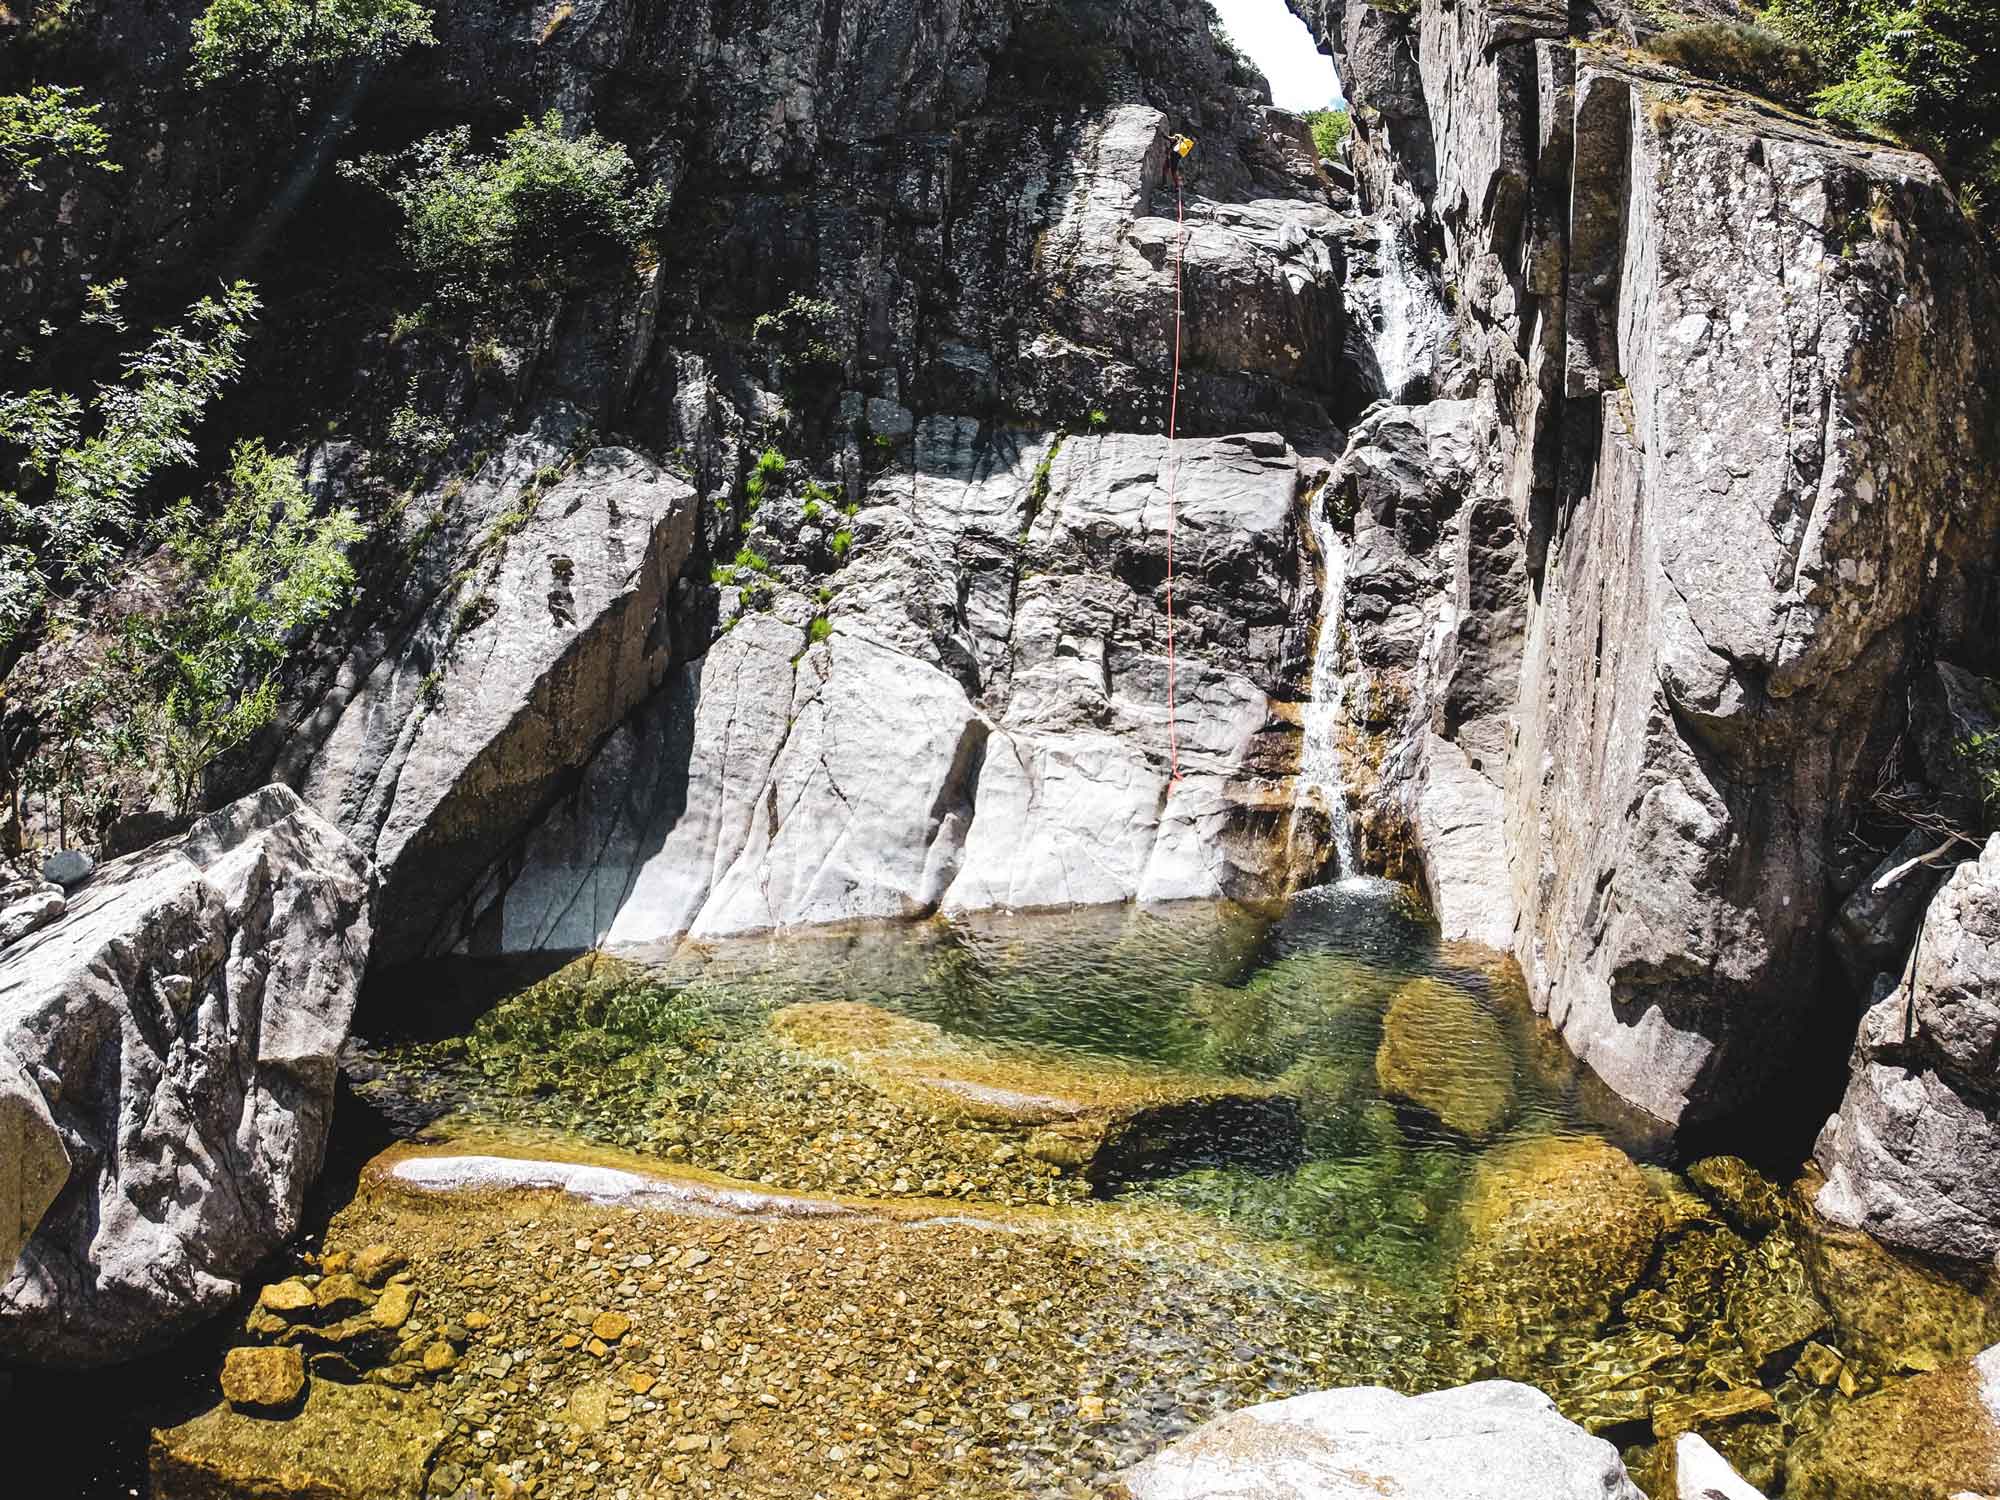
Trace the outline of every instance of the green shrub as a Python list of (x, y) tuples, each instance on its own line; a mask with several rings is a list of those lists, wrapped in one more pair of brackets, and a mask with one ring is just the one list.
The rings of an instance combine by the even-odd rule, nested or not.
[(833, 554), (836, 558), (844, 558), (851, 548), (853, 541), (853, 535), (850, 529), (842, 529), (834, 534), (830, 543)]
[(766, 448), (760, 455), (756, 465), (756, 472), (774, 482), (784, 475), (787, 465), (787, 460), (784, 454), (774, 448)]
[(2000, 829), (2000, 731), (1984, 731), (1969, 735), (1957, 744), (1958, 753), (1970, 763), (1981, 794), (1989, 829)]
[[(258, 303), (249, 285), (240, 281), (217, 297), (200, 299), (190, 310), (186, 326), (156, 331), (150, 345), (125, 360), (121, 380), (100, 385), (88, 405), (74, 395), (45, 388), (0, 397), (0, 475), (12, 468), (12, 487), (0, 483), (0, 648), (17, 641), (37, 618), (52, 587), (87, 587), (102, 580), (134, 531), (139, 493), (157, 473), (195, 457), (192, 428), (241, 365), (240, 348)], [(83, 320), (122, 328), (113, 298), (107, 294)], [(88, 409), (96, 431), (84, 436)]]
[(1907, 4), (1884, 0), (1772, 0), (1765, 19), (1812, 54), (1827, 82), (1814, 99), (1815, 112), (1859, 129), (1898, 136), (1931, 152), (1959, 188), (1962, 206), (1984, 220), (1989, 235), (2000, 232), (2000, 9), (1989, 0), (1917, 0)]
[(751, 548), (744, 547), (735, 555), (734, 566), (739, 569), (746, 569), (758, 573), (768, 572), (770, 565), (768, 559)]
[(635, 252), (657, 227), (666, 204), (663, 188), (638, 188), (635, 169), (624, 146), (593, 133), (566, 139), (561, 116), (553, 111), (510, 132), (496, 151), (477, 152), (465, 127), (428, 137), (401, 153), (342, 164), (343, 173), (381, 189), (404, 213), (403, 250), (441, 305), (466, 308), (512, 303), (529, 291), (565, 291)]
[(1819, 83), (1819, 70), (1812, 56), (1805, 48), (1766, 27), (1741, 22), (1707, 21), (1655, 35), (1645, 43), (1646, 50), (1656, 57), (1696, 75), (1781, 100), (1803, 102)]
[(839, 307), (829, 299), (808, 297), (795, 293), (778, 309), (758, 315), (752, 323), (752, 341), (774, 346), (785, 363), (826, 369), (841, 366), (842, 356), (830, 338), (839, 325)]
[(1345, 107), (1330, 107), (1307, 113), (1304, 117), (1308, 125), (1317, 151), (1322, 158), (1336, 157), (1342, 144), (1350, 133), (1352, 126), (1351, 116)]
[(829, 617), (821, 615), (815, 617), (810, 623), (808, 631), (809, 640), (813, 643), (823, 642), (830, 636), (832, 627)]
[(234, 448), (220, 516), (204, 518), (191, 500), (182, 500), (161, 523), (165, 546), (191, 582), (184, 597), (158, 616), (130, 616), (106, 666), (114, 680), (108, 702), (118, 722), (113, 737), (122, 764), (141, 769), (182, 813), (196, 807), (206, 766), (270, 722), (277, 710), (278, 672), (294, 639), (346, 602), (355, 578), (346, 550), (364, 534), (350, 509), (318, 517), (294, 461), (250, 440)]
[(1101, 409), (1093, 409), (1089, 414), (1088, 420), (1090, 427), (1094, 430), (1103, 430), (1108, 424), (1109, 420), (1108, 413)]
[(823, 508), (818, 501), (808, 500), (802, 508), (803, 519), (809, 523), (818, 523), (823, 513)]
[(432, 13), (414, 0), (214, 0), (194, 23), (192, 71), (199, 80), (210, 83), (236, 76), (293, 77), (310, 70), (363, 60), (386, 62), (412, 47), (433, 44)]
[(94, 120), (101, 106), (81, 103), (82, 89), (39, 84), (23, 94), (0, 96), (0, 190), (12, 184), (29, 191), (39, 191), (43, 185), (36, 173), (51, 158), (67, 158), (110, 174), (122, 170), (118, 164), (105, 160), (110, 137)]

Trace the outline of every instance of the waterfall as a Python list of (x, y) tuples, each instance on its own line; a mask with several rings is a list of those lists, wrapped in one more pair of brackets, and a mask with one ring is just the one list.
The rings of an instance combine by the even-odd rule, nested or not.
[(1317, 806), (1328, 819), (1336, 876), (1343, 881), (1354, 874), (1357, 854), (1341, 769), (1339, 737), (1346, 695), (1346, 678), (1341, 669), (1340, 642), (1349, 547), (1325, 507), (1322, 496), (1315, 494), (1308, 504), (1309, 522), (1322, 565), (1323, 581), (1315, 649), (1309, 685), (1309, 699), (1302, 711), (1302, 746), (1287, 844), (1297, 847), (1301, 814)]
[(1397, 402), (1429, 399), (1441, 348), (1450, 334), (1451, 320), (1427, 276), (1422, 273), (1396, 220), (1381, 219), (1377, 248), (1377, 297), (1378, 327), (1374, 348), (1387, 399)]

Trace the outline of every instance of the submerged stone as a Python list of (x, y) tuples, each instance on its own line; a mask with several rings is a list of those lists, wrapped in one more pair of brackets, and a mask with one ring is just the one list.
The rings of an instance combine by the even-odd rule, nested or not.
[(1512, 1113), (1515, 1100), (1512, 1053), (1501, 1025), (1470, 993), (1428, 977), (1403, 984), (1390, 1001), (1376, 1058), (1377, 1079), (1385, 1095), (1413, 1104), (1438, 1118), (1450, 1130), (1478, 1141), (1498, 1132)]
[(1785, 1223), (1788, 1212), (1784, 1193), (1740, 1157), (1715, 1155), (1695, 1163), (1687, 1169), (1687, 1177), (1716, 1205), (1737, 1229), (1756, 1239)]
[(1788, 1459), (1786, 1500), (1946, 1500), (1961, 1494), (1992, 1495), (2000, 1488), (2000, 1345), (1967, 1362), (1895, 1382), (1878, 1392), (1837, 1410), (1827, 1427), (1804, 1440)]
[[(1860, 1231), (1838, 1226), (1808, 1211), (1804, 1216), (1803, 1254), (1813, 1287), (1832, 1314), (1842, 1353), (1882, 1369), (1926, 1371), (1969, 1357), (2000, 1335), (2000, 1296), (1991, 1271), (1971, 1267), (1948, 1271), (1887, 1247)], [(1809, 1177), (1799, 1188), (1808, 1199), (1815, 1184)]]
[(1255, 1081), (1140, 1069), (1108, 1060), (1087, 1064), (970, 1045), (937, 1026), (857, 1002), (813, 1002), (783, 1007), (770, 1020), (771, 1033), (810, 1056), (834, 1061), (886, 1097), (942, 1117), (990, 1128), (1029, 1128), (1026, 1150), (1038, 1159), (1084, 1174), (1095, 1188), (1108, 1191), (1135, 1180), (1191, 1168), (1247, 1161), (1274, 1169), (1295, 1166), (1304, 1150), (1298, 1103)]
[(305, 1366), (300, 1350), (290, 1347), (243, 1347), (230, 1350), (224, 1360), (220, 1381), (225, 1400), (240, 1410), (273, 1410), (289, 1406), (299, 1395), (305, 1385)]
[(1647, 1267), (1661, 1229), (1661, 1209), (1648, 1181), (1627, 1156), (1605, 1142), (1587, 1137), (1545, 1137), (1516, 1142), (1493, 1151), (1478, 1165), (1460, 1211), (1460, 1247), (1454, 1271), (1453, 1306), (1461, 1328), (1491, 1337), (1506, 1354), (1532, 1353), (1563, 1328), (1586, 1331), (1602, 1326), (1616, 1300), (1633, 1287)]
[(185, 1424), (154, 1432), (149, 1461), (152, 1500), (336, 1500), (419, 1500), (426, 1468), (442, 1437), (443, 1420), (429, 1405), (379, 1386), (315, 1381), (297, 1415), (281, 1421), (243, 1414), (223, 1403)]

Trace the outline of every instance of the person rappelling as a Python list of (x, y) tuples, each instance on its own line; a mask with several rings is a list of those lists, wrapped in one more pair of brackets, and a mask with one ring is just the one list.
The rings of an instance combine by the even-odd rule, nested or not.
[(1192, 137), (1176, 133), (1170, 138), (1167, 163), (1169, 171), (1178, 187), (1182, 164), (1189, 156), (1194, 148), (1195, 143)]

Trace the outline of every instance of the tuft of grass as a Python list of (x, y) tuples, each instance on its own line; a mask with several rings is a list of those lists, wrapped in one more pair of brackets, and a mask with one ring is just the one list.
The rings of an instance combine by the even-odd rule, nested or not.
[(844, 528), (834, 534), (830, 543), (833, 554), (836, 558), (844, 558), (851, 548), (853, 541), (853, 533), (849, 530)]
[(745, 569), (758, 573), (769, 572), (770, 562), (761, 554), (746, 546), (740, 549), (734, 560), (734, 566), (739, 569)]
[(1810, 52), (1768, 28), (1744, 22), (1706, 21), (1658, 34), (1644, 42), (1644, 49), (1652, 56), (1695, 75), (1784, 102), (1803, 103), (1820, 85), (1820, 71)]
[(808, 628), (808, 635), (809, 641), (815, 644), (826, 640), (831, 634), (831, 621), (826, 615), (819, 615), (812, 620)]

